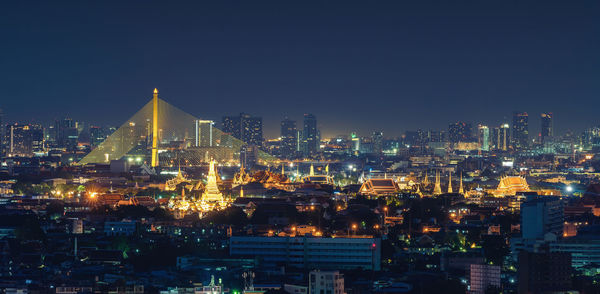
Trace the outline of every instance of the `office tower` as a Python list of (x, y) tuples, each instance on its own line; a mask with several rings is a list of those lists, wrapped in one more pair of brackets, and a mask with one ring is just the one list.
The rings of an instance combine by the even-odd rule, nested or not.
[(361, 141), (356, 132), (352, 132), (351, 135), (351, 144), (352, 144), (351, 148), (353, 153), (358, 153), (360, 150), (360, 141)]
[(468, 142), (472, 141), (472, 131), (471, 124), (469, 123), (461, 122), (457, 122), (449, 125), (448, 133), (449, 139), (449, 141), (453, 143), (462, 142)]
[(240, 151), (240, 163), (244, 166), (248, 168), (252, 168), (257, 163), (258, 159), (258, 147), (255, 145), (243, 145)]
[(241, 114), (242, 124), (242, 141), (247, 142), (245, 143), (252, 144), (258, 146), (262, 146), (263, 142), (263, 138), (262, 117), (254, 117), (247, 114)]
[(543, 144), (547, 141), (549, 137), (553, 137), (553, 130), (554, 132), (553, 123), (553, 113), (549, 112), (551, 113), (542, 113), (541, 116), (541, 144)]
[(510, 128), (508, 124), (502, 124), (502, 125), (493, 129), (493, 132), (491, 138), (491, 143), (493, 147), (493, 149), (497, 150), (501, 150), (505, 151), (508, 150), (508, 146), (510, 142), (509, 133), (509, 128)]
[(480, 148), (480, 150), (485, 151), (489, 151), (490, 136), (490, 132), (488, 126), (483, 125), (479, 125), (478, 128), (478, 141)]
[(314, 270), (309, 273), (309, 290), (308, 294), (344, 294), (344, 279), (343, 275), (338, 272), (340, 271), (324, 271)]
[(281, 131), (280, 135), (281, 143), (281, 153), (283, 156), (288, 158), (293, 157), (297, 150), (298, 132), (295, 120), (291, 120), (286, 117), (285, 119), (281, 121)]
[(530, 197), (521, 204), (521, 226), (522, 238), (528, 240), (539, 239), (543, 239), (545, 234), (552, 233), (557, 236), (562, 236), (564, 219), (563, 212), (563, 206), (559, 197), (546, 196)]
[(222, 119), (222, 125), (221, 127), (223, 132), (230, 134), (234, 137), (240, 139), (241, 139), (241, 120), (239, 116), (224, 116)]
[(518, 294), (539, 293), (567, 293), (563, 291), (573, 290), (572, 285), (572, 277), (571, 254), (559, 252), (536, 252), (520, 251), (518, 258)]
[(513, 114), (512, 137), (513, 145), (515, 149), (527, 148), (529, 145), (529, 139), (528, 118), (528, 114), (525, 112), (516, 112)]
[(224, 116), (222, 120), (222, 131), (230, 134), (236, 138), (239, 139), (248, 144), (262, 146), (263, 141), (262, 118), (260, 117), (254, 117), (249, 114), (243, 113), (238, 116)]
[(89, 130), (90, 136), (90, 145), (94, 147), (99, 145), (104, 141), (106, 137), (102, 128), (98, 126), (91, 126)]
[(487, 293), (486, 290), (490, 287), (495, 287), (500, 289), (501, 285), (501, 267), (496, 265), (480, 264), (470, 264), (470, 288), (468, 292), (470, 294), (483, 294)]
[(212, 147), (214, 141), (213, 132), (213, 128), (214, 122), (210, 120), (195, 120), (195, 139), (194, 143), (195, 147)]
[(427, 133), (427, 138), (426, 143), (431, 142), (440, 142), (444, 141), (444, 133), (443, 131), (429, 130)]
[(69, 150), (74, 150), (77, 144), (78, 136), (77, 124), (73, 120), (69, 118), (64, 119), (55, 121), (56, 142), (58, 147), (65, 148)]
[(20, 125), (16, 123), (6, 126), (7, 146), (7, 156), (31, 156), (35, 153), (39, 153), (44, 151), (44, 136), (42, 127), (38, 125)]
[(372, 135), (372, 139), (373, 153), (378, 155), (383, 153), (383, 139), (384, 139), (382, 131), (374, 131)]
[(316, 117), (312, 114), (304, 114), (303, 133), (303, 152), (304, 156), (311, 156), (318, 152), (319, 142)]

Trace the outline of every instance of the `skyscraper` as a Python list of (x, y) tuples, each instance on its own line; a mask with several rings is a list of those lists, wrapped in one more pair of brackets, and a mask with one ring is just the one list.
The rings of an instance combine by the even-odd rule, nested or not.
[(243, 141), (248, 144), (262, 146), (263, 141), (262, 118), (260, 117), (255, 117), (245, 113), (240, 113), (240, 116), (224, 116), (222, 120), (222, 131), (230, 134), (234, 137)]
[(497, 150), (501, 150), (505, 151), (508, 150), (508, 146), (510, 142), (509, 135), (509, 125), (506, 123), (500, 126), (493, 129), (492, 137), (491, 139), (491, 143), (494, 149)]
[(550, 113), (542, 113), (541, 116), (541, 144), (544, 144), (547, 140), (548, 138), (553, 136), (553, 130), (554, 132), (553, 123), (553, 113), (549, 112)]
[(468, 142), (472, 141), (472, 128), (470, 123), (462, 122), (457, 122), (449, 125), (448, 132), (448, 134), (450, 142), (454, 143), (461, 142)]
[(214, 122), (210, 120), (195, 120), (195, 147), (212, 147), (214, 141), (213, 132), (213, 128)]
[(383, 153), (383, 139), (384, 141), (383, 132), (381, 131), (374, 131), (372, 135), (372, 139), (373, 151), (374, 154), (378, 154), (378, 155)]
[(281, 139), (281, 154), (285, 157), (289, 158), (293, 156), (296, 152), (297, 148), (298, 132), (296, 125), (296, 121), (291, 120), (286, 117), (285, 119), (281, 121), (281, 131), (280, 135)]
[(7, 147), (7, 152), (8, 156), (30, 156), (37, 152), (44, 152), (44, 136), (42, 127), (38, 125), (21, 125), (16, 123), (11, 125), (6, 125)]
[(529, 137), (528, 120), (528, 116), (527, 112), (515, 112), (513, 116), (512, 135), (513, 145), (515, 149), (526, 148), (529, 146)]
[(317, 153), (319, 141), (318, 136), (317, 126), (317, 122), (316, 117), (312, 114), (304, 114), (303, 135), (303, 153), (306, 157)]
[(241, 139), (241, 120), (239, 116), (224, 116), (222, 119), (222, 125), (221, 127), (223, 132), (227, 133), (238, 139)]
[(483, 125), (479, 125), (478, 128), (478, 141), (480, 148), (480, 150), (485, 151), (489, 151), (490, 136), (490, 132), (488, 126)]
[(78, 136), (77, 124), (73, 120), (69, 118), (63, 118), (65, 119), (55, 121), (55, 128), (56, 136), (55, 136), (58, 147), (66, 148), (69, 150), (74, 150), (77, 144)]

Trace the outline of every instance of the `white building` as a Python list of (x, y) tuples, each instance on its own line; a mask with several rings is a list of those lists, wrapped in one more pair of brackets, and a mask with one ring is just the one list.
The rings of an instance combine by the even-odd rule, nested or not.
[(320, 271), (316, 270), (309, 273), (309, 294), (344, 294), (344, 280), (343, 275), (336, 271)]

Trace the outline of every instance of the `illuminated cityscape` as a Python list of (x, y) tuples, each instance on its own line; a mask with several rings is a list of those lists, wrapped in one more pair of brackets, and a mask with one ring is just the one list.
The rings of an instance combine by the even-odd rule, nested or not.
[(265, 294), (452, 293), (600, 293), (600, 122), (596, 113), (600, 49), (598, 3), (467, 3), (393, 3), (308, 2), (170, 3), (60, 3), (33, 5), (24, 3), (7, 3), (4, 56), (8, 57), (1, 79), (0, 120), (0, 293), (56, 293)]

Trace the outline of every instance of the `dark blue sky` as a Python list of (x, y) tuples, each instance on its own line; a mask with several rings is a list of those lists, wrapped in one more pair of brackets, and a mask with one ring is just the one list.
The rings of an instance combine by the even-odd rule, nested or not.
[(383, 129), (386, 135), (395, 136), (408, 129), (425, 128), (446, 129), (449, 122), (460, 120), (497, 125), (517, 110), (530, 112), (531, 134), (539, 130), (539, 112), (554, 111), (557, 132), (600, 124), (600, 1), (499, 1), (94, 1), (0, 1), (0, 106), (10, 121), (47, 121), (67, 115), (77, 119), (103, 124), (119, 125), (150, 99), (153, 88), (158, 87), (164, 99), (194, 115), (219, 121), (222, 115), (246, 112), (263, 116), (267, 135), (277, 135), (280, 120), (286, 115), (300, 121), (304, 112), (316, 114), (324, 136), (356, 130), (367, 135), (374, 129)]

